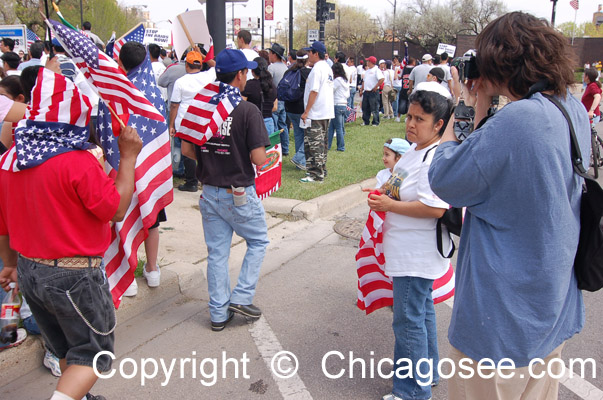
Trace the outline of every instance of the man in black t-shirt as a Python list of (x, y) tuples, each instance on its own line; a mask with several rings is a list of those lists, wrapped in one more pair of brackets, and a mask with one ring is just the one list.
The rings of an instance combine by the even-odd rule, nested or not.
[[(204, 186), (200, 202), (204, 234), (208, 252), (207, 280), (210, 298), (209, 305), (212, 331), (221, 331), (236, 313), (255, 319), (261, 317), (261, 310), (252, 304), (260, 269), (268, 243), (267, 228), (264, 209), (256, 194), (254, 165), (259, 166), (266, 162), (265, 146), (270, 144), (261, 112), (255, 105), (241, 99), (239, 92), (245, 88), (248, 69), (254, 69), (258, 64), (247, 60), (242, 51), (227, 49), (217, 55), (215, 68), (218, 81), (228, 85), (228, 91), (234, 91), (234, 108), (215, 134), (201, 146), (183, 142), (182, 154), (198, 159), (197, 176)], [(236, 287), (231, 291), (228, 268), (228, 261), (233, 231), (246, 240), (247, 248)]]
[(409, 77), (412, 70), (416, 64), (416, 59), (410, 56), (408, 64), (404, 68), (402, 72), (402, 86), (399, 98), (399, 104), (398, 115), (405, 115), (408, 111), (408, 99), (409, 93), (408, 93), (410, 82)]

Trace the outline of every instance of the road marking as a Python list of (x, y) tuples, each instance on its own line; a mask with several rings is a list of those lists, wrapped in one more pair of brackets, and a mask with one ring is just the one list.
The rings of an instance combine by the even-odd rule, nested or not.
[[(560, 383), (564, 385), (568, 389), (584, 400), (603, 400), (603, 391), (598, 388), (586, 380), (574, 374), (571, 378), (569, 374), (569, 369), (566, 364), (564, 376), (560, 379)], [(453, 297), (443, 302), (452, 309), (454, 304)]]
[[(272, 369), (272, 359), (278, 353), (284, 351), (276, 336), (269, 325), (264, 316), (259, 319), (250, 324), (249, 331), (255, 343), (257, 348), (279, 389), (284, 399), (299, 400), (313, 400), (313, 399), (299, 375), (297, 374), (288, 379), (277, 378)], [(286, 369), (296, 367), (290, 363), (284, 361), (281, 366)]]

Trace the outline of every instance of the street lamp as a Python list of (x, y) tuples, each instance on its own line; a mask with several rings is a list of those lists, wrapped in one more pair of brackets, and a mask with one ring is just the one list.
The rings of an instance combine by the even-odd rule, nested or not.
[[(236, 40), (235, 35), (235, 24), (234, 19), (235, 21), (234, 14), (234, 9), (236, 4), (237, 6), (237, 2), (233, 1), (231, 2), (232, 20), (232, 30), (233, 42), (237, 41)], [(244, 7), (246, 7), (248, 5), (241, 2), (238, 3)]]
[(392, 30), (392, 60), (393, 58), (394, 51), (395, 35), (395, 22), (396, 10), (396, 6), (397, 0), (388, 0), (388, 1), (393, 7), (393, 11)]

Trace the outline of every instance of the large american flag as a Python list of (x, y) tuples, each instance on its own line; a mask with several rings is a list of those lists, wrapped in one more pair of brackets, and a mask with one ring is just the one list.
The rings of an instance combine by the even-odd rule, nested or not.
[(234, 109), (242, 100), (239, 89), (224, 83), (216, 81), (205, 86), (194, 98), (181, 122), (181, 124), (176, 136), (201, 146), (215, 134), (219, 131), (221, 125)]
[(55, 33), (56, 37), (65, 49), (72, 57), (76, 65), (82, 72), (92, 87), (98, 91), (99, 97), (109, 104), (118, 115), (135, 114), (159, 121), (164, 121), (164, 117), (149, 101), (139, 89), (130, 82), (122, 70), (118, 67), (117, 63), (97, 48), (91, 40), (79, 32), (72, 30), (53, 20), (47, 20)]
[(45, 68), (41, 68), (38, 72), (36, 84), (32, 90), (31, 99), (26, 111), (25, 118), (20, 121), (15, 131), (15, 145), (10, 150), (1, 167), (5, 170), (17, 171), (37, 166), (57, 155), (74, 150), (84, 150), (90, 148), (88, 125), (90, 118), (91, 105), (89, 99), (81, 93), (70, 80)]
[(571, 0), (570, 3), (571, 6), (576, 10), (580, 9), (579, 8), (579, 0)]
[[(393, 305), (393, 287), (392, 278), (385, 274), (385, 258), (383, 250), (383, 224), (386, 216), (385, 212), (377, 212), (371, 210), (360, 241), (358, 252), (356, 256), (358, 280), (358, 295), (357, 306), (362, 310), (366, 311), (367, 315), (380, 308)], [(432, 298), (435, 304), (445, 301), (454, 295), (454, 271), (450, 263), (447, 272), (441, 277), (435, 280), (433, 284)], [(370, 194), (380, 194), (375, 191)]]
[(28, 50), (34, 42), (41, 40), (40, 39), (37, 34), (36, 34), (32, 31), (30, 29), (26, 29), (27, 45)]
[[(122, 295), (132, 282), (137, 264), (137, 252), (140, 245), (148, 235), (148, 228), (155, 223), (158, 212), (173, 201), (173, 189), (169, 134), (167, 125), (164, 118), (158, 121), (136, 114), (129, 118), (127, 125), (136, 128), (143, 142), (143, 148), (137, 159), (135, 174), (135, 190), (132, 201), (124, 220), (113, 225), (111, 244), (104, 256), (106, 271), (115, 306), (118, 307)], [(106, 156), (106, 169), (110, 177), (116, 178), (120, 158), (117, 140), (112, 131), (112, 117), (105, 103), (101, 101), (98, 108), (97, 131)], [(152, 102), (154, 106), (161, 114), (165, 114), (165, 106), (155, 80), (148, 54), (144, 62), (128, 73), (128, 77)]]
[(131, 41), (136, 42), (143, 43), (145, 32), (145, 27), (141, 22), (125, 35), (115, 42), (113, 49), (113, 57), (116, 61), (119, 57), (119, 54), (122, 46), (126, 43)]

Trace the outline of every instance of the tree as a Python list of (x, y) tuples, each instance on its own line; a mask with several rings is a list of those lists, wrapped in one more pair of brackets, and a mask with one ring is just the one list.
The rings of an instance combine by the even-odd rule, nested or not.
[(413, 0), (406, 10), (396, 14), (395, 25), (392, 16), (388, 15), (383, 16), (384, 25), (390, 29), (395, 26), (396, 33), (396, 37), (420, 46), (426, 51), (440, 43), (454, 43), (458, 34), (479, 34), (488, 23), (506, 12), (504, 4), (499, 0), (453, 0), (443, 4), (429, 0)]
[[(361, 50), (363, 43), (370, 42), (377, 40), (378, 30), (369, 13), (363, 8), (344, 5), (344, 1), (335, 0), (336, 8), (336, 19), (327, 21), (325, 27), (325, 44), (331, 53), (338, 48), (338, 37), (341, 41), (341, 46), (354, 54), (359, 54)], [(307, 46), (307, 29), (319, 29), (319, 23), (315, 20), (316, 14), (316, 0), (298, 0), (294, 6), (295, 15), (294, 24), (294, 48), (299, 48)], [(339, 12), (341, 16), (339, 20), (337, 16)]]
[[(140, 13), (132, 7), (122, 7), (114, 0), (83, 0), (83, 11), (84, 21), (90, 21), (96, 34), (105, 41), (111, 36), (112, 31), (116, 31), (118, 38), (142, 20)], [(40, 11), (44, 12), (44, 0), (9, 0), (3, 2), (0, 6), (0, 22), (6, 24), (24, 24), (41, 38), (45, 38), (45, 25)], [(75, 26), (80, 26), (80, 0), (63, 0), (60, 4), (60, 10), (65, 19)], [(49, 0), (50, 18), (58, 19), (51, 5), (51, 0)]]

